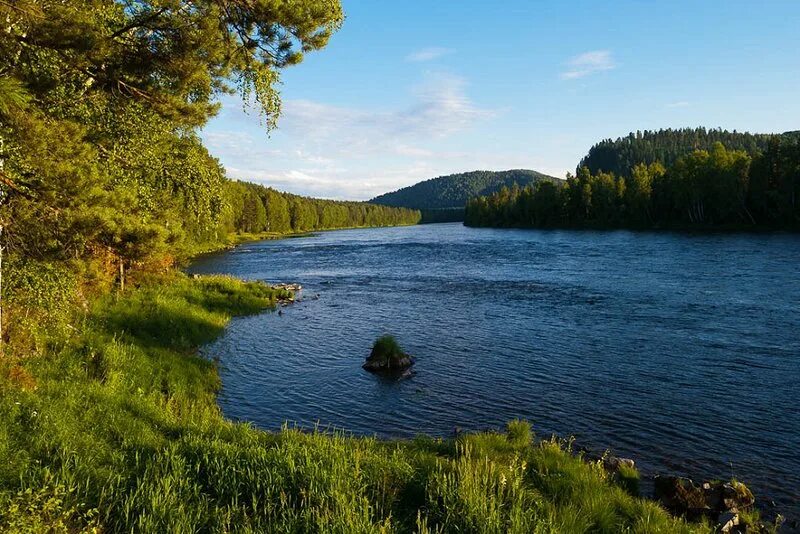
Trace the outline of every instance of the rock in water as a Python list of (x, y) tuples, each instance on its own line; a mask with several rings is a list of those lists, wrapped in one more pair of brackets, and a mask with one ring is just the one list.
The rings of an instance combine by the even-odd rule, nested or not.
[(635, 469), (635, 464), (634, 460), (626, 458), (618, 457), (609, 455), (603, 458), (603, 465), (606, 470), (611, 473), (615, 473), (619, 471), (623, 468)]
[(707, 482), (703, 484), (703, 489), (705, 493), (707, 502), (710, 508), (721, 511), (744, 509), (751, 507), (755, 502), (755, 498), (749, 489), (742, 483), (734, 481), (733, 482), (725, 483), (718, 482), (712, 483)]
[(394, 372), (404, 371), (411, 367), (415, 362), (415, 359), (409, 355), (405, 354), (399, 357), (381, 358), (368, 358), (362, 367), (367, 370), (372, 372), (389, 371), (396, 371)]
[(402, 375), (408, 375), (410, 367), (415, 363), (415, 359), (402, 351), (394, 337), (389, 335), (386, 335), (379, 338), (374, 344), (370, 355), (363, 365), (364, 369), (371, 372), (377, 372), (398, 373)]

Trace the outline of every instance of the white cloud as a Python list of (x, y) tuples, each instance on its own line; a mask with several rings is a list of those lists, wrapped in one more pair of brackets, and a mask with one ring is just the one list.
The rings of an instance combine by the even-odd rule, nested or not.
[(225, 119), (202, 134), (212, 153), (220, 157), (230, 177), (257, 182), (294, 193), (325, 198), (365, 200), (386, 192), (436, 176), (477, 169), (499, 169), (531, 166), (534, 162), (487, 143), (485, 150), (474, 151), (461, 148), (461, 136), (474, 136), (478, 127), (498, 116), (500, 111), (481, 106), (468, 96), (468, 86), (462, 78), (441, 74), (430, 74), (408, 92), (406, 105), (392, 108), (371, 108), (364, 106), (344, 106), (304, 99), (288, 99), (283, 102), (283, 113), (277, 130), (268, 138), (257, 124), (259, 118), (241, 113), (241, 104), (233, 99), (224, 101)]
[(479, 107), (465, 93), (465, 81), (455, 76), (436, 75), (413, 91), (414, 103), (404, 109), (392, 110), (371, 110), (334, 106), (308, 100), (285, 100), (279, 129), (304, 139), (329, 144), (339, 149), (348, 152), (393, 148), (395, 152), (405, 150), (406, 154), (420, 140), (442, 138), (467, 130), (482, 121), (496, 116), (496, 111)]
[(214, 154), (224, 154), (233, 158), (250, 158), (257, 157), (263, 159), (271, 159), (286, 156), (287, 151), (275, 148), (267, 148), (259, 145), (258, 140), (248, 133), (241, 131), (225, 131), (218, 131), (204, 132), (203, 135), (204, 142), (209, 149)]
[(567, 69), (561, 73), (561, 78), (568, 80), (581, 78), (595, 73), (614, 69), (616, 65), (609, 50), (597, 50), (588, 52), (572, 57), (566, 64)]
[(687, 101), (679, 101), (675, 102), (669, 103), (665, 106), (668, 108), (682, 108), (689, 107), (690, 103)]
[(428, 47), (416, 51), (406, 56), (406, 61), (413, 62), (425, 62), (432, 61), (453, 53), (455, 51), (449, 48), (437, 47)]
[(269, 171), (261, 169), (227, 168), (228, 172), (231, 177), (260, 183), (279, 190), (292, 192), (319, 198), (328, 198), (342, 200), (366, 200), (404, 185), (408, 185), (436, 175), (436, 170), (425, 164), (417, 164), (411, 163), (396, 169), (368, 170), (364, 169), (322, 168), (296, 169)]
[(435, 153), (433, 151), (423, 148), (402, 143), (399, 143), (394, 146), (394, 153), (400, 156), (405, 156), (410, 157), (421, 158), (419, 157), (425, 158), (434, 156)]

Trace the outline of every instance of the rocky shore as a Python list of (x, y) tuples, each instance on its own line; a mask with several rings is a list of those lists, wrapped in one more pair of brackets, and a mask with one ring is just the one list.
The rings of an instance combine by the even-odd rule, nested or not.
[[(781, 529), (785, 519), (778, 514), (771, 524), (759, 519), (754, 521), (750, 518), (759, 516), (751, 512), (756, 511), (756, 500), (752, 492), (744, 483), (734, 480), (728, 482), (713, 480), (696, 483), (690, 478), (674, 476), (656, 475), (652, 477), (653, 486), (652, 498), (673, 515), (694, 522), (706, 521), (714, 525), (717, 533), (755, 533), (785, 531)], [(600, 463), (606, 471), (631, 493), (638, 494), (638, 484), (625, 483), (625, 479), (632, 476), (639, 477), (634, 460), (627, 458), (617, 457), (607, 453), (601, 456), (594, 455), (584, 450), (580, 453), (586, 461)]]

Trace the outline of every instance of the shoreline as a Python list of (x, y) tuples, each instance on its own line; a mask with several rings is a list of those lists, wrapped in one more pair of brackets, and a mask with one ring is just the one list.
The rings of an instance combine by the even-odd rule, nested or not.
[[(619, 476), (620, 464), (631, 469), (619, 481), (634, 497), (663, 506), (655, 492), (658, 479), (673, 479), (683, 483), (694, 484), (699, 488), (711, 484), (723, 484), (717, 479), (703, 480), (694, 483), (694, 476), (688, 473), (682, 476), (670, 475), (654, 472), (642, 473), (638, 467), (634, 467), (635, 460), (615, 456), (613, 448), (599, 449), (578, 445), (573, 436), (562, 436), (553, 434), (548, 437), (537, 438), (540, 442), (559, 443), (561, 448), (571, 456), (588, 466), (598, 465), (607, 472), (609, 477)], [(353, 439), (373, 439), (388, 445), (402, 446), (416, 439), (429, 439), (446, 442), (451, 441), (456, 442), (464, 436), (503, 435), (506, 430), (502, 428), (471, 429), (463, 432), (457, 428), (451, 433), (429, 434), (418, 435), (414, 437), (380, 437), (373, 434), (351, 432), (345, 428), (311, 426), (311, 427), (283, 422), (280, 431), (263, 429), (258, 430), (270, 433), (283, 431), (287, 428), (304, 433), (313, 433), (331, 437), (344, 436)], [(734, 505), (733, 510), (738, 525), (739, 518), (752, 529), (747, 532), (773, 532), (773, 528), (779, 528), (786, 519), (776, 510), (769, 510), (763, 505), (758, 505), (757, 500), (751, 509), (738, 511)], [(697, 517), (689, 524), (701, 524), (704, 519)], [(720, 518), (730, 510), (719, 510)], [(683, 514), (671, 515), (676, 519), (681, 519)], [(742, 484), (735, 479), (731, 479), (732, 484)], [(745, 485), (745, 491), (750, 493)], [(525, 420), (520, 423), (528, 424)]]
[[(231, 317), (257, 314), (272, 308), (284, 294), (263, 284), (222, 276), (191, 277), (176, 273), (116, 296), (111, 294), (96, 301), (68, 344), (42, 360), (23, 361), (20, 368), (29, 378), (0, 393), (6, 436), (0, 435), (0, 451), (15, 459), (0, 472), (0, 529), (19, 524), (53, 525), (60, 520), (75, 530), (175, 531), (298, 528), (320, 525), (322, 530), (375, 531), (381, 523), (401, 532), (466, 529), (483, 526), (494, 531), (527, 532), (536, 527), (559, 532), (583, 525), (611, 533), (624, 528), (681, 532), (713, 532), (711, 522), (689, 523), (672, 517), (655, 502), (633, 495), (639, 476), (633, 469), (620, 476), (574, 455), (567, 441), (535, 437), (528, 423), (513, 420), (504, 431), (465, 433), (446, 439), (424, 436), (411, 440), (389, 440), (286, 429), (272, 433), (226, 419), (216, 403), (221, 380), (215, 363), (199, 356), (199, 350), (222, 334)], [(757, 524), (757, 511), (742, 517)]]
[(800, 227), (768, 226), (764, 225), (756, 226), (749, 225), (745, 226), (735, 225), (709, 225), (705, 226), (695, 225), (683, 225), (627, 226), (595, 224), (570, 225), (476, 225), (464, 223), (465, 227), (479, 229), (485, 228), (496, 229), (534, 230), (555, 231), (561, 230), (570, 231), (626, 231), (638, 233), (671, 233), (694, 234), (786, 234), (795, 235), (800, 233)]
[[(668, 476), (684, 480), (700, 480), (699, 484), (715, 481), (719, 479), (696, 479), (697, 473), (687, 470), (673, 470), (668, 473), (681, 473), (677, 475), (664, 475), (663, 471), (652, 468), (641, 474), (642, 487), (648, 491), (641, 493), (642, 498), (652, 502), (657, 502), (656, 498), (652, 496), (652, 491), (654, 478)], [(366, 439), (373, 438), (386, 443), (402, 443), (415, 439), (411, 436), (393, 436), (389, 435), (377, 436), (373, 433), (365, 432), (352, 432), (346, 428), (334, 427), (326, 427), (323, 433), (327, 435), (335, 435), (341, 433), (356, 439)], [(755, 509), (762, 517), (771, 521), (779, 520), (784, 517), (780, 513), (780, 508), (770, 501), (762, 502), (757, 501)], [(580, 454), (597, 460), (606, 455), (614, 452), (614, 448), (600, 449), (596, 447), (587, 448), (580, 446)], [(589, 230), (612, 231), (620, 230), (636, 232), (640, 231), (644, 232), (681, 231), (672, 229), (649, 229), (633, 230), (625, 228), (592, 228)], [(502, 433), (502, 429), (498, 427), (471, 428), (467, 432), (474, 434), (491, 434)], [(280, 425), (289, 424), (291, 428), (304, 432), (315, 432), (319, 429), (315, 426), (299, 425), (287, 421)], [(443, 431), (443, 433), (425, 434), (426, 438), (446, 440), (452, 438), (452, 434)], [(296, 237), (312, 236), (315, 232), (308, 233), (270, 236), (268, 240)], [(566, 437), (558, 434), (551, 434), (550, 439), (557, 440), (563, 443), (575, 441), (573, 436)], [(546, 228), (543, 230), (586, 230), (586, 228)], [(714, 232), (700, 231), (692, 233), (735, 233), (737, 230)], [(273, 428), (264, 428), (264, 432), (276, 432), (278, 427)], [(353, 228), (331, 229), (325, 231), (345, 230), (361, 228)], [(260, 240), (242, 240), (241, 244)], [(440, 224), (457, 224), (458, 222), (437, 223)], [(543, 228), (519, 228), (538, 230)], [(631, 458), (636, 459), (636, 455), (632, 454)], [(468, 228), (483, 228), (464, 226)]]
[(404, 224), (377, 226), (352, 226), (329, 228), (316, 229), (298, 232), (265, 232), (252, 234), (244, 233), (240, 233), (230, 234), (226, 240), (212, 244), (208, 246), (203, 246), (196, 250), (191, 251), (182, 263), (189, 263), (194, 259), (201, 256), (232, 250), (241, 245), (255, 242), (307, 237), (312, 237), (318, 233), (346, 230), (351, 230), (381, 228), (397, 228), (417, 226), (423, 223), (411, 223)]

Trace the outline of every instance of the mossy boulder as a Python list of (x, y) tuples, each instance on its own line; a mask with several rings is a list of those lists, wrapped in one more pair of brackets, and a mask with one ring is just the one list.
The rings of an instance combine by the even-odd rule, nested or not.
[(670, 476), (657, 476), (654, 480), (655, 497), (666, 508), (675, 515), (682, 516), (694, 521), (706, 517), (712, 520), (716, 520), (727, 512), (737, 513), (751, 508), (754, 504), (755, 500), (751, 491), (742, 483), (734, 480), (730, 482), (710, 481), (697, 486), (690, 479)]
[(699, 487), (687, 478), (671, 476), (655, 476), (654, 481), (654, 490), (656, 499), (660, 501), (662, 505), (674, 515), (686, 517), (691, 520), (698, 520), (712, 511), (706, 502), (706, 498), (703, 488)]
[(395, 373), (407, 371), (415, 362), (414, 358), (402, 351), (396, 339), (390, 335), (384, 335), (377, 339), (373, 345), (370, 355), (362, 367), (369, 372), (388, 372)]

